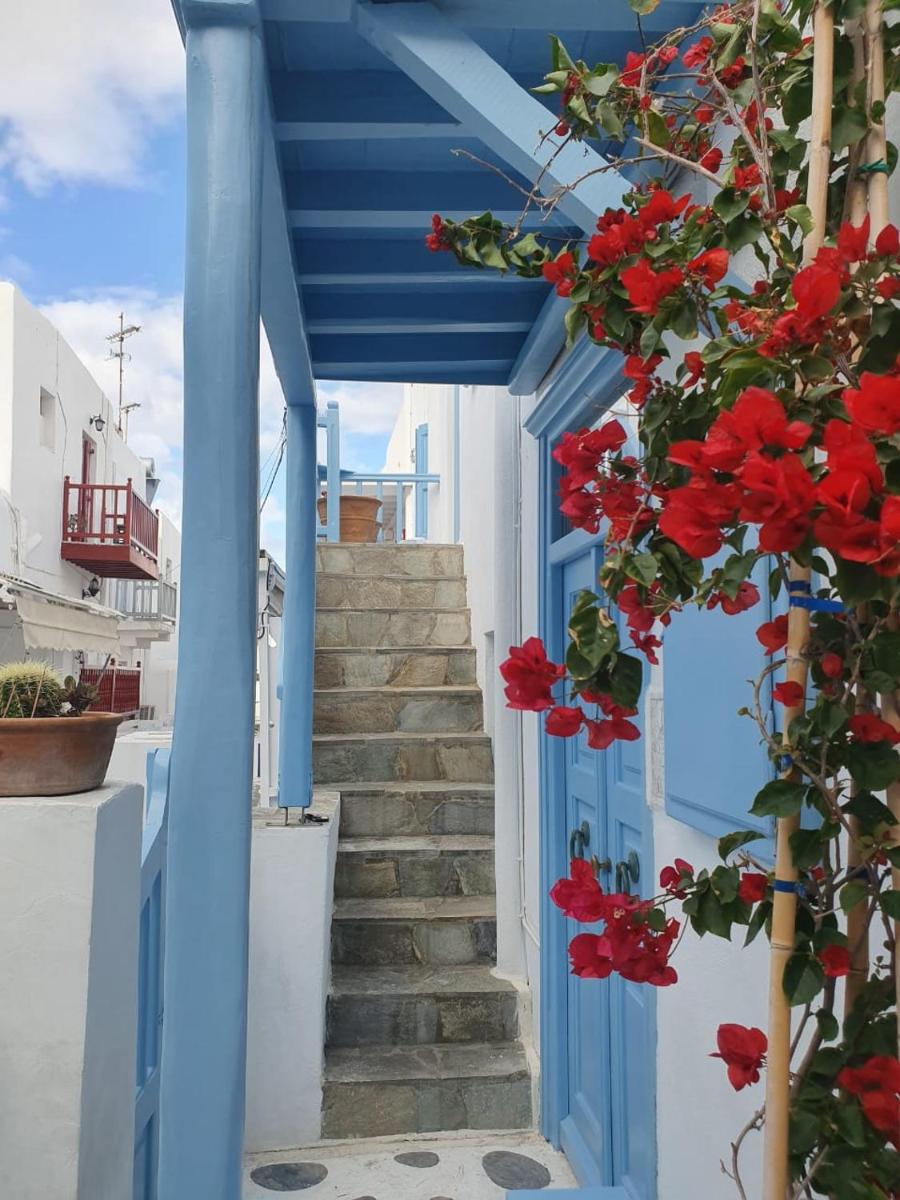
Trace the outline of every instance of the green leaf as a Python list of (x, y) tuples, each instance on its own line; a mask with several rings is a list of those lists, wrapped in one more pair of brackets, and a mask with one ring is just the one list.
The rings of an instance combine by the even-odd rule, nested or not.
[(801, 951), (793, 954), (786, 965), (783, 980), (783, 987), (792, 1007), (809, 1003), (819, 992), (824, 984), (824, 972), (820, 963), (806, 952)]
[(551, 50), (553, 65), (555, 70), (563, 69), (567, 71), (574, 70), (575, 64), (569, 55), (562, 41), (555, 35), (550, 35)]
[(600, 101), (595, 108), (595, 119), (605, 133), (615, 140), (622, 140), (624, 136), (624, 127), (621, 120), (613, 107), (605, 101)]
[(787, 817), (800, 812), (806, 789), (803, 784), (781, 779), (768, 782), (757, 794), (750, 810), (753, 815), (762, 816)]
[(714, 210), (725, 222), (729, 222), (744, 212), (749, 202), (749, 193), (743, 192), (736, 192), (734, 188), (729, 187), (721, 190), (714, 199), (712, 206)]
[(837, 1020), (832, 1013), (825, 1009), (820, 1009), (815, 1015), (821, 1036), (824, 1041), (832, 1041), (837, 1039), (840, 1031), (839, 1024)]
[(655, 11), (661, 0), (628, 0), (630, 8), (639, 15), (647, 15)]
[(614, 702), (624, 707), (636, 708), (639, 700), (643, 681), (643, 665), (641, 660), (630, 654), (617, 653), (615, 664), (610, 671), (610, 693)]
[(790, 221), (799, 226), (805, 236), (811, 232), (814, 223), (811, 211), (807, 205), (803, 204), (789, 206), (785, 211), (785, 215)]
[(864, 883), (857, 880), (845, 884), (841, 889), (840, 894), (840, 905), (843, 912), (848, 913), (867, 897), (869, 893), (869, 887)]
[(697, 914), (692, 919), (692, 925), (697, 933), (709, 933), (730, 940), (731, 922), (720, 901), (711, 888), (701, 895)]
[(869, 791), (861, 790), (843, 806), (843, 811), (857, 818), (868, 832), (872, 832), (879, 825), (891, 826), (897, 823), (896, 819), (890, 809)]
[(819, 829), (799, 829), (792, 833), (789, 840), (794, 864), (797, 868), (804, 869), (814, 866), (819, 863), (822, 857), (822, 838)]
[(880, 893), (879, 900), (880, 906), (887, 916), (895, 920), (900, 920), (900, 891), (894, 889)]
[(845, 751), (846, 766), (855, 781), (863, 788), (875, 791), (883, 790), (900, 777), (900, 756), (887, 740), (874, 743), (855, 743), (848, 745)]
[(749, 924), (744, 943), (745, 947), (751, 944), (770, 917), (772, 909), (771, 901), (763, 901), (757, 905)]
[(686, 298), (679, 301), (671, 317), (671, 327), (676, 336), (685, 341), (690, 341), (697, 337), (698, 323), (697, 305), (691, 300)]
[(659, 567), (658, 559), (651, 552), (629, 556), (625, 559), (624, 568), (627, 575), (631, 578), (647, 586), (653, 583), (656, 577)]
[(737, 849), (752, 842), (763, 839), (766, 835), (761, 832), (752, 830), (739, 830), (724, 836), (718, 840), (718, 852), (720, 857), (724, 861)]
[(754, 243), (763, 235), (764, 228), (759, 216), (746, 214), (737, 218), (727, 224), (725, 234), (728, 248), (734, 253), (745, 247)]
[(832, 1111), (832, 1118), (839, 1134), (850, 1146), (859, 1149), (865, 1146), (867, 1141), (867, 1133), (862, 1112), (857, 1104), (845, 1103), (836, 1105)]
[(595, 97), (604, 97), (618, 79), (618, 67), (614, 64), (600, 64), (594, 71), (584, 77), (584, 84), (587, 91)]
[(868, 127), (864, 109), (846, 104), (835, 105), (833, 113), (831, 144), (833, 150), (838, 151), (843, 147), (854, 144), (866, 135)]
[(728, 904), (737, 897), (740, 878), (740, 874), (737, 868), (720, 866), (714, 869), (710, 877), (711, 887), (723, 904)]
[(671, 139), (671, 133), (663, 116), (653, 108), (647, 110), (646, 114), (649, 140), (658, 147), (667, 147)]
[(863, 680), (869, 690), (873, 692), (887, 692), (895, 690), (900, 682), (900, 633), (884, 631), (873, 640), (863, 657), (861, 672)]
[(580, 306), (574, 305), (567, 310), (564, 321), (567, 335), (567, 344), (571, 346), (582, 328), (586, 323), (586, 316), (583, 310)]

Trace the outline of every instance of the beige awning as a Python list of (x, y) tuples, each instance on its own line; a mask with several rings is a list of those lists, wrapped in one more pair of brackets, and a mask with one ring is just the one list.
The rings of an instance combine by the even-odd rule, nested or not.
[(117, 618), (107, 610), (91, 611), (86, 605), (68, 604), (61, 600), (46, 598), (35, 592), (15, 589), (16, 608), (21, 620), (25, 645), (28, 650), (78, 651), (117, 654), (120, 649)]

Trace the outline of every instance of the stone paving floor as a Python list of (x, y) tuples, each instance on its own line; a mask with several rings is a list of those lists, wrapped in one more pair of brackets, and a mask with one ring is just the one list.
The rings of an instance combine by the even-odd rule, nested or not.
[(248, 1156), (245, 1168), (244, 1200), (267, 1200), (275, 1193), (304, 1193), (312, 1200), (502, 1200), (506, 1193), (526, 1189), (574, 1187), (575, 1181), (564, 1157), (536, 1134), (467, 1134), (424, 1135), (401, 1140), (381, 1139), (322, 1144), (298, 1150)]

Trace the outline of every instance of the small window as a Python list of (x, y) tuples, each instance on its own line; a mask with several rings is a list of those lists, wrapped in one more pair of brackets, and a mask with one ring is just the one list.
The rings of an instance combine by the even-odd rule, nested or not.
[(56, 398), (53, 394), (42, 387), (40, 391), (39, 405), (40, 421), (40, 444), (51, 451), (55, 449)]

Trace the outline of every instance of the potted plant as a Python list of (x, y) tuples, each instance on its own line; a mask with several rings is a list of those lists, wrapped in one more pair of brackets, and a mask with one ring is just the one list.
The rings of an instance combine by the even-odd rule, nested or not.
[(124, 718), (119, 714), (87, 711), (97, 698), (97, 687), (76, 682), (71, 676), (63, 680), (46, 664), (37, 661), (0, 665), (0, 796), (72, 794), (91, 790), (101, 785), (105, 777), (118, 726)]
[[(360, 543), (373, 543), (377, 541), (379, 525), (377, 518), (382, 502), (379, 498), (357, 494), (341, 494), (340, 499), (340, 528), (339, 537), (341, 542)], [(324, 523), (327, 519), (327, 498), (324, 494), (318, 501), (319, 519)]]

